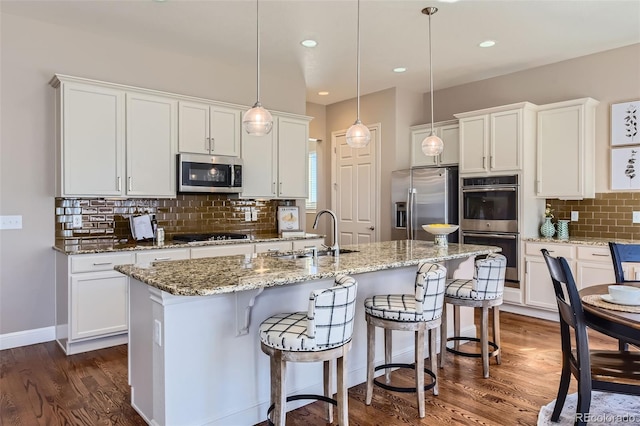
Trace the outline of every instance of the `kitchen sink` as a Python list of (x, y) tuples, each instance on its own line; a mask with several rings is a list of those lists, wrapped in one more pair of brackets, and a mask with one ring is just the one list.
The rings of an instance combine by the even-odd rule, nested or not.
[[(313, 253), (310, 251), (302, 253), (298, 253), (278, 254), (272, 256), (278, 259), (287, 260), (310, 258), (313, 257)], [(319, 250), (317, 253), (318, 257), (326, 256), (330, 256), (332, 255), (330, 250)], [(355, 252), (359, 252), (359, 250), (345, 249), (340, 249), (339, 252), (341, 254), (346, 254)]]

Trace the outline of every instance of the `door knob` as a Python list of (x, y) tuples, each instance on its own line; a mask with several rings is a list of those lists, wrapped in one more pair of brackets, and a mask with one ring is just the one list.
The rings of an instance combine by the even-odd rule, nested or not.
[(375, 228), (372, 226), (368, 228), (369, 230), (373, 231)]

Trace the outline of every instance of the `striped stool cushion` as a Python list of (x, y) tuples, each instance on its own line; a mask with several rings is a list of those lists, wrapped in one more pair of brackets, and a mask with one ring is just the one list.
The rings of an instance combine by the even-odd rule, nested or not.
[(365, 313), (372, 316), (380, 318), (398, 321), (405, 321), (412, 322), (425, 321), (425, 313), (418, 313), (415, 308), (415, 296), (412, 294), (399, 294), (395, 295), (377, 295), (367, 298), (364, 303)]
[(313, 351), (315, 347), (315, 339), (312, 339), (307, 336), (307, 312), (298, 312), (294, 313), (283, 313), (274, 315), (263, 322), (260, 326), (259, 331), (261, 341), (268, 346), (283, 350), (294, 351)]
[(490, 254), (484, 259), (476, 260), (475, 264), (474, 279), (452, 279), (447, 281), (445, 293), (447, 297), (462, 299), (479, 300), (488, 300), (497, 299), (503, 296), (506, 267), (506, 257), (500, 254)]
[(462, 299), (478, 300), (478, 294), (473, 288), (473, 279), (453, 279), (451, 280), (447, 280), (447, 283), (445, 293), (446, 297), (452, 297)]

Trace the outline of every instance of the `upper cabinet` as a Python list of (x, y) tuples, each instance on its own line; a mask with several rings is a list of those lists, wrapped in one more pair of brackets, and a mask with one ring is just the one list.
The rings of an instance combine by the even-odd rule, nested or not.
[(272, 131), (264, 136), (253, 136), (243, 133), (242, 138), (243, 182), (243, 197), (266, 198), (284, 198), (288, 199), (307, 198), (308, 194), (308, 132), (309, 118), (301, 117), (281, 116), (274, 114), (274, 125)]
[(469, 174), (476, 173), (489, 174), (521, 171), (523, 167), (523, 151), (526, 143), (534, 143), (535, 127), (535, 105), (523, 101), (523, 103), (509, 105), (477, 111), (455, 114), (459, 121), (460, 154), (459, 169), (460, 174)]
[(62, 197), (76, 197), (81, 196), (94, 197), (123, 196), (167, 197), (175, 196), (175, 157), (177, 145), (177, 101), (170, 98), (148, 95), (122, 89), (114, 85), (91, 82), (71, 77), (55, 76), (51, 83), (56, 89), (56, 124), (57, 130), (56, 195)]
[(187, 101), (179, 101), (179, 152), (232, 156), (240, 156), (241, 130), (241, 118), (243, 110), (239, 108), (203, 103)]
[(459, 127), (457, 120), (434, 123), (434, 133), (443, 140), (444, 146), (443, 152), (437, 156), (426, 156), (422, 151), (421, 145), (423, 140), (431, 134), (431, 125), (427, 124), (411, 127), (411, 167), (426, 166), (455, 165), (459, 163)]
[(537, 151), (536, 196), (548, 198), (578, 199), (595, 197), (595, 128), (595, 111), (599, 102), (591, 98), (584, 98), (540, 106), (537, 116)]

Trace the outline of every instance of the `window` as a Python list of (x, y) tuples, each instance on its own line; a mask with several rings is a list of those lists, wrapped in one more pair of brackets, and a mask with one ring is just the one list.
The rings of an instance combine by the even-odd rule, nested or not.
[(308, 170), (309, 168), (308, 193), (309, 195), (306, 201), (306, 211), (315, 211), (317, 208), (317, 159), (316, 142), (309, 142), (310, 147), (308, 159), (309, 165)]

